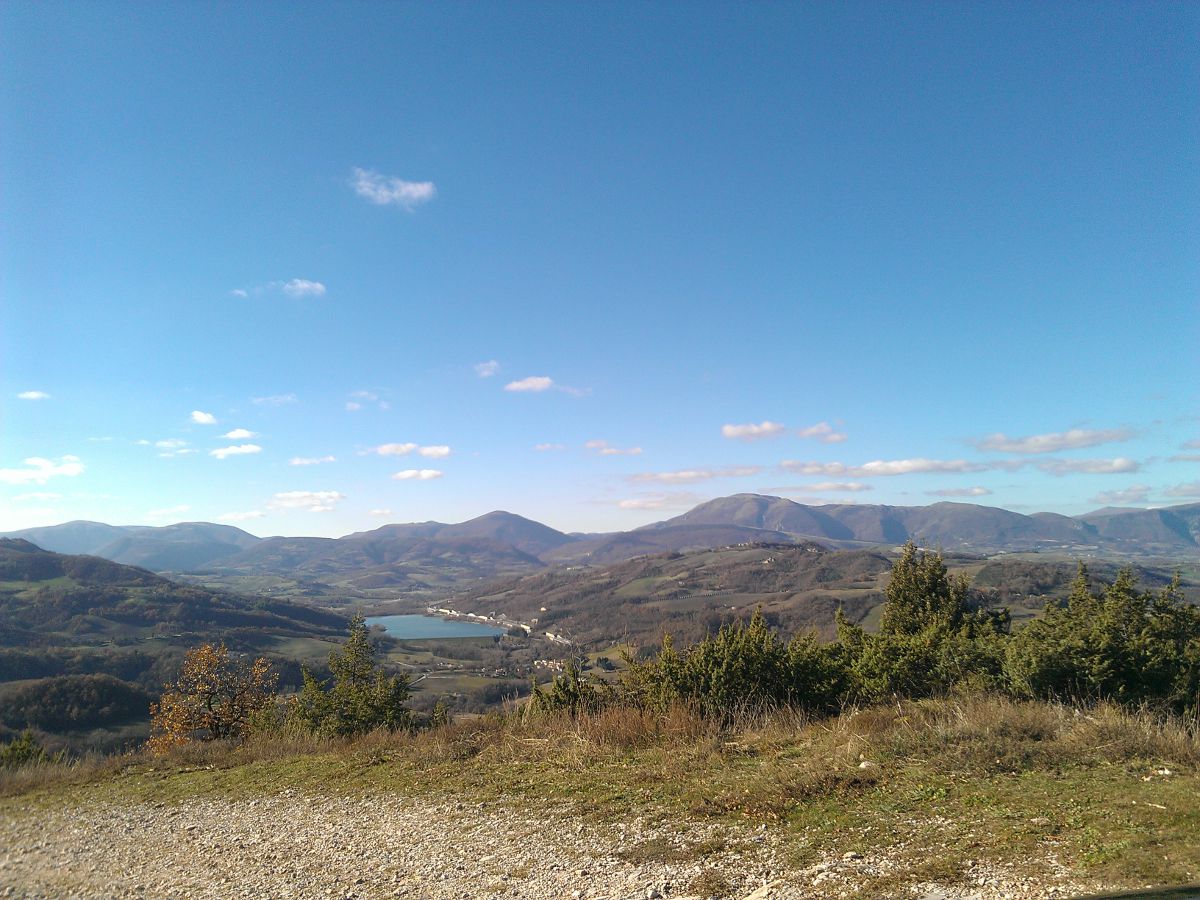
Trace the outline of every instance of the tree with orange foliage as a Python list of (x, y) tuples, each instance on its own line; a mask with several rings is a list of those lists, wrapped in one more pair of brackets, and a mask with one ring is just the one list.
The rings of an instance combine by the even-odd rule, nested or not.
[(160, 753), (189, 742), (244, 738), (249, 732), (254, 715), (274, 704), (278, 676), (267, 659), (260, 657), (250, 664), (231, 658), (224, 643), (218, 646), (206, 644), (187, 652), (180, 675), (174, 684), (167, 684), (159, 702), (151, 705), (152, 735), (146, 745), (151, 751)]

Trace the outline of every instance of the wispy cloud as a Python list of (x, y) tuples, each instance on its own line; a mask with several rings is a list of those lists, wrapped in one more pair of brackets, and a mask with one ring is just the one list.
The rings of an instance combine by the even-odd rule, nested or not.
[(826, 444), (840, 443), (847, 440), (847, 435), (836, 430), (826, 422), (823, 421), (797, 431), (798, 437), (813, 439)]
[(269, 508), (279, 510), (302, 510), (312, 512), (325, 512), (334, 510), (337, 503), (346, 498), (338, 491), (290, 491), (275, 494), (268, 504)]
[(637, 446), (626, 448), (620, 448), (612, 446), (607, 441), (598, 439), (585, 442), (585, 448), (594, 451), (600, 455), (605, 456), (630, 455), (639, 455), (643, 452), (642, 448)]
[(726, 466), (728, 467), (679, 470), (675, 471), (642, 473), (629, 476), (628, 480), (633, 483), (689, 484), (724, 478), (748, 477), (758, 474), (762, 468), (758, 466)]
[(1054, 459), (1037, 462), (1036, 466), (1039, 470), (1055, 476), (1063, 476), (1071, 474), (1120, 474), (1140, 471), (1140, 464), (1134, 460), (1122, 457), (1108, 459)]
[(373, 452), (382, 456), (406, 456), (414, 453), (427, 458), (445, 458), (452, 454), (452, 449), (446, 445), (431, 445), (423, 446), (410, 442), (405, 443), (390, 443), (381, 445), (366, 452)]
[(1184, 442), (1181, 446), (1181, 449), (1188, 450), (1200, 450), (1200, 439), (1193, 439)]
[(805, 486), (806, 490), (817, 492), (860, 492), (872, 490), (874, 486), (860, 482), (820, 482)]
[(1167, 488), (1162, 492), (1164, 496), (1175, 498), (1195, 498), (1200, 497), (1200, 481), (1192, 481), (1194, 482), (1183, 483)]
[(356, 167), (352, 170), (351, 185), (357, 195), (376, 205), (395, 205), (410, 211), (421, 205), (430, 201), (436, 196), (436, 187), (432, 181), (412, 182), (397, 177), (384, 175), (376, 171)]
[(1177, 454), (1168, 458), (1168, 461), (1173, 462), (1200, 462), (1200, 454), (1194, 453), (1189, 454)]
[(296, 395), (292, 393), (286, 393), (284, 394), (270, 395), (251, 398), (251, 402), (257, 405), (266, 406), (279, 406), (297, 403), (298, 399)]
[(336, 458), (330, 455), (319, 457), (294, 457), (288, 460), (288, 464), (292, 466), (308, 466), (335, 462)]
[(369, 515), (378, 517), (389, 516), (393, 515), (392, 509), (386, 508), (379, 508), (377, 509), (373, 509), (369, 511)]
[(973, 442), (978, 449), (985, 451), (1005, 452), (1025, 454), (1039, 454), (1091, 447), (1112, 442), (1124, 441), (1134, 436), (1135, 432), (1127, 428), (1102, 430), (1071, 429), (1060, 433), (1050, 433), (1020, 437), (1009, 437), (1002, 433), (996, 433)]
[(257, 285), (245, 288), (236, 288), (230, 291), (231, 296), (243, 299), (268, 295), (282, 294), (288, 297), (296, 299), (310, 297), (320, 297), (326, 295), (327, 289), (324, 283), (315, 280), (304, 278), (292, 278), (271, 281), (265, 284)]
[(373, 405), (380, 410), (386, 410), (390, 408), (390, 403), (384, 399), (375, 391), (361, 390), (357, 390), (350, 394), (350, 399), (345, 404), (346, 411), (357, 411), (362, 409), (368, 405)]
[(323, 283), (307, 279), (293, 278), (281, 284), (280, 288), (287, 296), (296, 298), (307, 297), (319, 297), (325, 295), (326, 287)]
[(254, 444), (243, 444), (209, 450), (209, 455), (222, 460), (230, 456), (251, 455), (260, 453), (263, 450), (261, 446)]
[(21, 392), (16, 395), (18, 399), (34, 401), (50, 399), (51, 395), (46, 392), (38, 390), (30, 390)]
[(151, 518), (172, 518), (186, 513), (190, 510), (190, 506), (186, 504), (181, 504), (176, 506), (165, 508), (150, 510), (145, 513), (146, 517)]
[(547, 376), (530, 376), (523, 379), (510, 382), (504, 386), (504, 390), (511, 392), (542, 392), (554, 387), (554, 383), (553, 379)]
[(778, 437), (786, 431), (786, 427), (782, 424), (765, 419), (762, 423), (734, 424), (724, 424), (721, 428), (722, 436), (728, 439), (733, 439), (745, 441), (754, 441), (769, 438)]
[(925, 493), (930, 496), (945, 497), (974, 497), (991, 495), (993, 491), (981, 486), (972, 486), (974, 487), (950, 488), (927, 491)]
[(30, 457), (22, 460), (26, 468), (0, 468), (0, 483), (15, 485), (35, 484), (40, 485), (46, 484), (50, 479), (58, 477), (75, 477), (82, 474), (86, 469), (78, 457), (71, 455), (63, 455), (55, 462), (49, 459), (38, 457)]
[(11, 497), (12, 502), (25, 502), (34, 501), (41, 502), (52, 501), (62, 499), (62, 493), (37, 491), (24, 493)]
[[(157, 455), (162, 458), (173, 458), (195, 454), (200, 451), (189, 447), (187, 441), (179, 438), (172, 438), (155, 441), (153, 446), (160, 451)], [(139, 441), (139, 443), (149, 443), (143, 442)]]
[(233, 440), (243, 440), (257, 437), (257, 433), (244, 428), (236, 428), (224, 434), (222, 438)]
[(264, 517), (265, 513), (258, 510), (252, 510), (250, 511), (230, 512), (219, 515), (217, 520), (224, 521), (247, 521)]
[(191, 411), (190, 419), (194, 424), (211, 425), (218, 423), (216, 417), (211, 413), (198, 410)]
[(488, 360), (488, 361), (477, 363), (473, 367), (477, 375), (481, 378), (489, 378), (494, 376), (499, 373), (501, 366), (499, 362), (495, 360)]
[(558, 443), (539, 443), (534, 446), (534, 449), (539, 452), (560, 451), (565, 450), (565, 445)]
[(443, 471), (432, 469), (408, 469), (394, 473), (391, 477), (395, 480), (433, 480), (443, 477)]
[(644, 494), (635, 497), (620, 500), (617, 505), (620, 509), (635, 511), (653, 511), (669, 509), (685, 509), (693, 507), (704, 499), (701, 495), (689, 492), (668, 492), (664, 493)]
[(993, 466), (983, 463), (971, 463), (964, 460), (939, 460), (916, 458), (895, 460), (876, 460), (857, 465), (848, 465), (838, 462), (825, 462), (785, 460), (779, 465), (786, 470), (805, 475), (823, 475), (861, 477), (890, 476), (919, 473), (974, 472), (985, 471)]
[(560, 384), (548, 376), (529, 376), (525, 378), (507, 383), (504, 387), (504, 391), (523, 393), (540, 393), (552, 390), (576, 397), (584, 397), (591, 393), (590, 388), (581, 388)]
[(1151, 491), (1150, 485), (1135, 485), (1124, 489), (1100, 492), (1091, 498), (1090, 502), (1101, 505), (1122, 505), (1143, 504), (1147, 502)]

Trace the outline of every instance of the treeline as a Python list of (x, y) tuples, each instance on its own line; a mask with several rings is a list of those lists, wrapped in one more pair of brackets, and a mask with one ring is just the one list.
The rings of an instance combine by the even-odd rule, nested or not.
[(1006, 610), (985, 609), (973, 604), (965, 577), (950, 578), (940, 554), (925, 553), (908, 544), (894, 567), (877, 633), (870, 633), (838, 613), (836, 641), (821, 644), (812, 634), (799, 634), (789, 642), (780, 641), (760, 612), (747, 623), (732, 623), (682, 651), (668, 638), (645, 662), (629, 657), (622, 681), (615, 685), (586, 677), (572, 666), (546, 688), (534, 687), (530, 710), (586, 711), (621, 702), (659, 711), (682, 702), (711, 717), (730, 718), (748, 712), (786, 706), (823, 714), (854, 704), (942, 695), (958, 690), (999, 692), (1018, 697), (1079, 701), (1109, 700), (1130, 706), (1147, 705), (1191, 717), (1200, 716), (1200, 607), (1182, 601), (1177, 580), (1157, 591), (1139, 591), (1131, 570), (1123, 568), (1111, 584), (1095, 591), (1082, 564), (1065, 604), (1048, 606), (1043, 616), (1014, 631)]

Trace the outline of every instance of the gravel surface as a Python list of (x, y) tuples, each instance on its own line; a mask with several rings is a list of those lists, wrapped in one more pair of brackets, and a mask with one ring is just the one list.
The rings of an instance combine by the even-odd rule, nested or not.
[[(439, 802), (396, 796), (366, 798), (317, 797), (286, 790), (277, 796), (234, 800), (195, 799), (176, 805), (133, 804), (44, 808), (11, 801), (0, 808), (0, 897), (51, 898), (381, 898), (574, 898), (628, 900), (717, 896), (759, 900), (845, 896), (864, 880), (896, 869), (901, 848), (870, 857), (849, 851), (803, 868), (790, 867), (787, 830), (730, 826), (712, 822), (599, 821), (564, 809), (518, 810), (504, 804)], [(1077, 892), (1066, 871), (1045, 859), (1041, 884), (982, 864), (970, 870), (959, 885), (907, 884), (892, 895), (937, 900), (1057, 897)]]

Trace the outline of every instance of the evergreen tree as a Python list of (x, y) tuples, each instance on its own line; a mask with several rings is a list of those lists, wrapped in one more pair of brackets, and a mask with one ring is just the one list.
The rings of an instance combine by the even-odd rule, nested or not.
[(289, 709), (289, 721), (301, 728), (327, 736), (351, 736), (382, 728), (392, 731), (409, 726), (410, 713), (405, 704), (410, 695), (408, 677), (403, 674), (388, 675), (375, 661), (375, 649), (370, 642), (368, 629), (362, 616), (357, 614), (351, 621), (349, 640), (339, 649), (329, 655), (332, 685), (318, 680), (307, 670), (303, 670), (304, 686)]

